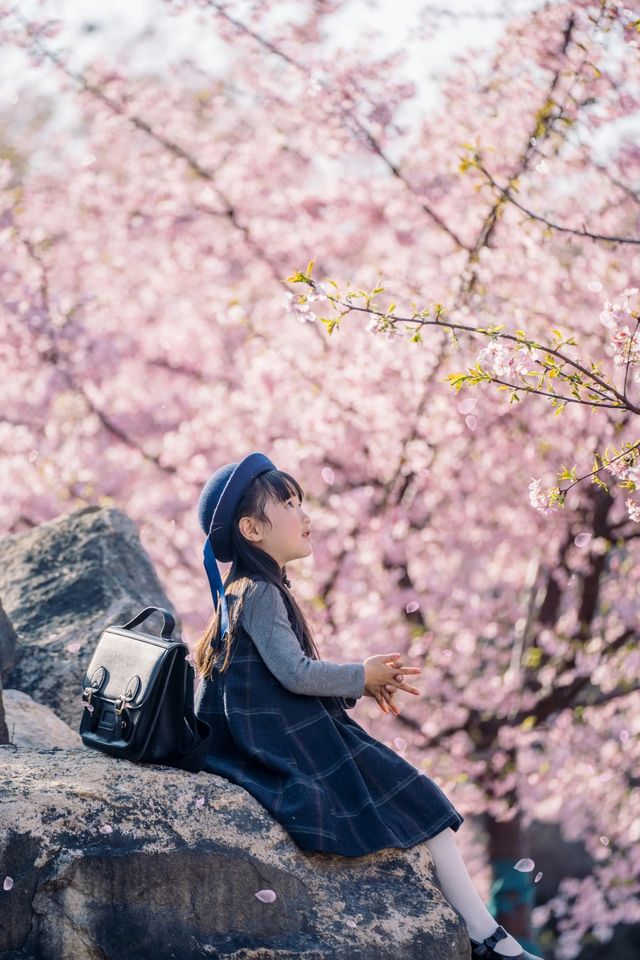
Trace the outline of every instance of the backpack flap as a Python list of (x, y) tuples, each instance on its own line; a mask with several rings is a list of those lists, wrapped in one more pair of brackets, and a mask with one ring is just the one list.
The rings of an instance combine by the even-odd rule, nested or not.
[(185, 647), (182, 642), (141, 633), (118, 626), (110, 626), (102, 633), (84, 677), (82, 700), (85, 707), (79, 731), (85, 744), (113, 754), (135, 760), (142, 756), (156, 720), (178, 651)]

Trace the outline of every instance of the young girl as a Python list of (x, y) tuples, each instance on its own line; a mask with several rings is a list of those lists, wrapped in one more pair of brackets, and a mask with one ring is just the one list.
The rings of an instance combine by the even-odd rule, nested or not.
[[(427, 842), (446, 899), (461, 913), (467, 925), (474, 958), (516, 957), (520, 960), (538, 960), (494, 921), (474, 887), (453, 838), (464, 819), (433, 780), (369, 734), (347, 712), (362, 695), (374, 698), (384, 712), (400, 713), (393, 699), (398, 689), (417, 696), (421, 692), (405, 681), (405, 675), (419, 674), (422, 668), (405, 666), (400, 653), (378, 654), (356, 663), (339, 664), (320, 659), (306, 619), (291, 593), (285, 565), (312, 552), (310, 521), (302, 506), (303, 492), (297, 481), (261, 453), (251, 453), (238, 463), (225, 464), (205, 483), (198, 506), (199, 520), (205, 533), (204, 560), (216, 613), (194, 648), (193, 661), (202, 679), (196, 694), (196, 713), (213, 727), (212, 744), (204, 768), (244, 787), (280, 822), (301, 849), (357, 857), (389, 847), (407, 848), (419, 842)], [(232, 564), (223, 585), (215, 558)]]

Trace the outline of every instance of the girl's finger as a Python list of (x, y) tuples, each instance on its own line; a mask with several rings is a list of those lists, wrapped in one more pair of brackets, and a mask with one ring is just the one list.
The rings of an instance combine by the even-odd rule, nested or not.
[(418, 695), (422, 692), (420, 690), (408, 684), (404, 683), (401, 683), (397, 685), (396, 689), (402, 690), (408, 692)]
[(383, 712), (388, 712), (384, 699), (380, 690), (376, 690), (374, 693), (375, 698)]
[(400, 713), (400, 711), (393, 699), (393, 693), (389, 693), (383, 688), (382, 694), (386, 701), (391, 711), (395, 713), (396, 715)]

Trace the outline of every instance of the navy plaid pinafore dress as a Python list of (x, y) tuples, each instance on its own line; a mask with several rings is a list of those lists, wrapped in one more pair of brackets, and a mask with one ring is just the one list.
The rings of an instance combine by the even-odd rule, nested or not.
[(196, 692), (195, 713), (213, 727), (213, 738), (203, 768), (243, 787), (269, 811), (302, 850), (356, 857), (390, 847), (407, 848), (450, 827), (457, 832), (464, 819), (435, 782), (367, 732), (344, 709), (343, 698), (302, 695), (287, 690), (267, 667), (241, 620), (237, 625), (231, 662), (225, 673), (214, 672), (212, 678), (202, 679)]

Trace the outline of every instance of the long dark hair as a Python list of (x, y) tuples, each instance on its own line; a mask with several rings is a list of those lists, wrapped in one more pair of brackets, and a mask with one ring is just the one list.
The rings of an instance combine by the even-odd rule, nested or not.
[(310, 626), (290, 590), (285, 567), (280, 567), (276, 560), (259, 547), (252, 544), (240, 533), (239, 524), (240, 517), (249, 516), (271, 525), (264, 509), (268, 498), (281, 503), (296, 495), (302, 501), (304, 497), (303, 490), (295, 479), (284, 471), (270, 470), (257, 476), (245, 490), (236, 510), (231, 533), (233, 552), (232, 564), (224, 579), (225, 594), (233, 583), (232, 595), (237, 598), (229, 607), (229, 630), (221, 641), (220, 632), (221, 603), (217, 606), (204, 632), (194, 645), (192, 659), (197, 673), (203, 677), (212, 677), (214, 670), (222, 673), (228, 668), (245, 590), (254, 580), (266, 580), (275, 585), (282, 594), (292, 627), (305, 653), (313, 659), (320, 659)]

